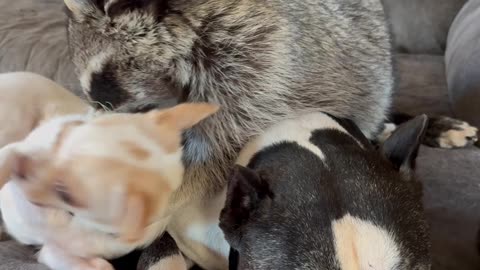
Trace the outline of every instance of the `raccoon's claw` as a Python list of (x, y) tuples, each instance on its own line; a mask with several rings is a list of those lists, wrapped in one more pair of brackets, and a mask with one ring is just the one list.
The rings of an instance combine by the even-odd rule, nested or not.
[(469, 123), (447, 117), (437, 117), (439, 118), (434, 118), (430, 121), (425, 140), (425, 144), (430, 146), (444, 148), (448, 149), (453, 148), (459, 148), (468, 146), (472, 145), (478, 141), (478, 128), (471, 126)]

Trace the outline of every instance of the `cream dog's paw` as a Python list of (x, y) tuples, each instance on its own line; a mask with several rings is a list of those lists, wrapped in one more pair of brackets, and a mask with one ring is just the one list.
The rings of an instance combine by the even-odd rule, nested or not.
[(84, 270), (114, 270), (113, 266), (106, 260), (101, 258), (93, 258), (88, 261), (88, 263), (91, 267)]

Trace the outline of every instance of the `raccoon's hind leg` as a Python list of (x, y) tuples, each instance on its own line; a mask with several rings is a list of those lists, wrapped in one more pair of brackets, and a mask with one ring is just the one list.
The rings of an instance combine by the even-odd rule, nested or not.
[[(459, 148), (471, 145), (478, 141), (478, 128), (472, 126), (467, 122), (444, 116), (437, 116), (435, 117), (429, 117), (427, 129), (424, 139), (422, 143), (431, 147), (451, 149), (449, 148)], [(384, 125), (383, 130), (377, 137), (378, 142), (383, 142), (388, 138), (398, 125), (413, 118), (412, 116), (405, 114), (393, 114), (390, 118)]]

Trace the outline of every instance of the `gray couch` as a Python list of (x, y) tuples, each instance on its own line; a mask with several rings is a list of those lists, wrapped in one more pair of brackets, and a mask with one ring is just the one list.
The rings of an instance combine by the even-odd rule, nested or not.
[[(471, 1), (458, 13), (466, 1), (456, 0), (384, 0), (396, 39), (396, 66), (398, 73), (398, 87), (394, 99), (394, 110), (414, 114), (425, 113), (433, 115), (441, 114), (460, 117), (480, 126), (480, 92), (480, 0)], [(480, 224), (480, 150), (476, 148), (445, 150), (423, 147), (418, 162), (418, 178), (425, 183), (425, 203), (432, 230), (433, 269), (480, 270), (480, 258), (475, 246), (475, 237)], [(19, 70), (28, 70), (45, 75), (73, 90), (78, 90), (78, 84), (68, 57), (64, 24), (65, 17), (62, 11), (62, 0), (18, 0), (12, 1), (0, 0), (0, 72)], [(1, 241), (0, 246), (0, 270), (23, 269), (45, 270), (35, 262), (33, 250), (10, 241)], [(135, 269), (122, 263), (124, 269)]]

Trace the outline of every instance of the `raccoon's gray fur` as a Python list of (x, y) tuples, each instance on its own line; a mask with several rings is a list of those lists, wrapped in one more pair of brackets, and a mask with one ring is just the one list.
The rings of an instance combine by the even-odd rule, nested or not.
[(318, 110), (354, 120), (368, 136), (372, 136), (384, 119), (389, 106), (393, 83), (390, 40), (382, 6), (379, 0), (114, 0), (67, 0), (69, 8), (69, 44), (83, 89), (89, 99), (118, 110), (134, 111), (154, 107), (160, 101), (172, 99), (176, 102), (205, 101), (220, 104), (222, 111), (185, 134), (185, 161), (187, 165), (186, 179), (175, 200), (176, 206), (195, 196), (203, 196), (223, 186), (226, 169), (233, 163), (238, 151), (251, 136), (258, 134), (268, 126), (284, 118)]

